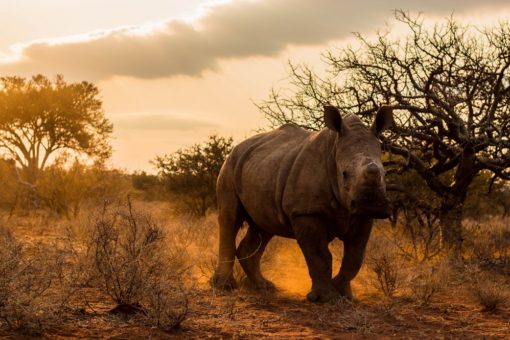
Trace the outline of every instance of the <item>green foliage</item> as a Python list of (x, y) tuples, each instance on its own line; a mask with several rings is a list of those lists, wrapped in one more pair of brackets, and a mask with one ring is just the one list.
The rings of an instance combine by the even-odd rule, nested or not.
[(164, 186), (160, 177), (156, 175), (147, 174), (145, 171), (135, 171), (131, 176), (132, 185), (135, 190), (142, 193), (143, 199), (151, 201), (152, 200), (159, 200), (163, 199), (167, 196), (165, 191)]
[(159, 174), (166, 187), (170, 192), (178, 195), (183, 208), (187, 211), (199, 215), (205, 215), (207, 209), (216, 206), (216, 195), (215, 193), (216, 181), (222, 165), (232, 148), (233, 139), (211, 135), (207, 141), (202, 144), (196, 144), (186, 149), (181, 149), (172, 154), (156, 158), (155, 164), (159, 171)]
[(36, 75), (29, 79), (14, 76), (0, 78), (0, 150), (8, 154), (25, 172), (25, 179), (34, 185), (39, 173), (59, 151), (71, 151), (100, 159), (106, 159), (111, 154), (111, 149), (108, 139), (112, 131), (112, 125), (104, 115), (98, 89), (95, 85), (87, 82), (71, 83), (66, 83), (60, 74), (52, 81), (42, 75)]

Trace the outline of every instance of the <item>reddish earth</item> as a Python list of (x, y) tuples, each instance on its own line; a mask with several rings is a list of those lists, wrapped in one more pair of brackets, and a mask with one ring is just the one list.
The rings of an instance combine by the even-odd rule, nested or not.
[[(43, 336), (52, 339), (85, 338), (125, 339), (194, 338), (230, 339), (267, 338), (325, 339), (346, 338), (415, 338), (438, 339), (450, 338), (467, 339), (490, 338), (510, 338), (510, 308), (504, 306), (492, 313), (483, 312), (468, 289), (460, 282), (434, 297), (428, 306), (422, 306), (409, 298), (398, 297), (390, 301), (385, 299), (366, 283), (365, 271), (355, 280), (353, 290), (357, 299), (356, 303), (342, 302), (323, 304), (312, 304), (303, 299), (310, 284), (302, 257), (290, 240), (288, 246), (275, 248), (275, 257), (269, 264), (265, 262), (267, 277), (273, 280), (280, 289), (276, 294), (248, 292), (243, 290), (230, 293), (216, 293), (203, 284), (191, 291), (189, 297), (189, 313), (178, 330), (167, 332), (141, 325), (135, 318), (127, 319), (108, 313), (114, 306), (113, 302), (98, 290), (90, 288), (82, 289), (76, 302), (60, 323), (47, 329)], [(18, 237), (26, 242), (46, 241), (57, 238), (57, 231), (50, 229), (39, 229), (20, 224), (15, 230)], [(0, 336), (14, 339), (22, 336), (12, 332), (3, 332)]]
[[(114, 306), (105, 303), (106, 298), (92, 291), (84, 292), (92, 297), (96, 295), (96, 301), (89, 299), (90, 306), (67, 317), (62, 325), (48, 329), (44, 337), (55, 339), (81, 338), (133, 339), (146, 338), (237, 338), (296, 338), (300, 339), (351, 338), (424, 338), (431, 339), (456, 338), (460, 339), (493, 338), (508, 338), (510, 334), (510, 312), (506, 310), (495, 313), (481, 313), (477, 306), (468, 302), (458, 302), (455, 296), (439, 296), (430, 307), (417, 306), (407, 301), (396, 301), (390, 306), (377, 301), (370, 301), (364, 298), (359, 302), (352, 304), (345, 302), (318, 305), (309, 303), (297, 297), (271, 296), (261, 294), (239, 293), (215, 295), (209, 290), (198, 290), (193, 295), (188, 316), (179, 329), (170, 333), (137, 325), (135, 320), (125, 320), (107, 313)], [(3, 333), (8, 338), (18, 338), (15, 334)]]

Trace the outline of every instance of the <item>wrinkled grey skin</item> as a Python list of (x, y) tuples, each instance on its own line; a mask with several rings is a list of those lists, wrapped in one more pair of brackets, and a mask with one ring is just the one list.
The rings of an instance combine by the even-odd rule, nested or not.
[[(316, 132), (311, 132), (291, 124), (287, 124), (273, 131), (256, 135), (246, 140), (235, 147), (223, 165), (217, 183), (217, 192), (220, 232), (219, 263), (211, 282), (215, 287), (227, 289), (237, 287), (231, 273), (236, 255), (245, 272), (250, 285), (256, 288), (274, 288), (273, 284), (264, 278), (260, 271), (260, 259), (267, 244), (274, 235), (296, 239), (305, 257), (313, 287), (307, 297), (311, 301), (327, 301), (340, 296), (352, 298), (350, 283), (360, 269), (374, 218), (385, 218), (389, 216), (389, 207), (386, 194), (380, 144), (377, 135), (393, 123), (391, 107), (381, 107), (371, 128), (366, 127), (354, 114), (342, 118), (336, 107), (326, 106), (324, 116), (327, 128)], [(344, 254), (340, 271), (332, 280), (332, 257), (327, 245), (335, 238), (342, 240), (344, 245)], [(236, 249), (235, 241), (237, 233), (245, 220), (248, 224), (247, 234)]]

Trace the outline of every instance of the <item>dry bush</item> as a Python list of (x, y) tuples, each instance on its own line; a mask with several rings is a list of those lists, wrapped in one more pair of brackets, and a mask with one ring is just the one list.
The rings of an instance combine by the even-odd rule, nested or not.
[(492, 312), (496, 310), (501, 306), (506, 304), (509, 297), (507, 285), (497, 274), (481, 270), (479, 266), (469, 266), (466, 270), (466, 274), (469, 281), (471, 290), (482, 308), (482, 311), (487, 312)]
[(46, 326), (55, 321), (61, 314), (66, 301), (58, 299), (62, 292), (52, 289), (58, 271), (62, 271), (60, 262), (54, 260), (55, 251), (51, 252), (49, 248), (38, 245), (29, 251), (16, 239), (10, 231), (0, 227), (0, 325), (12, 330), (27, 334), (36, 335), (41, 334)]
[(405, 226), (400, 226), (387, 230), (387, 232), (398, 249), (402, 256), (403, 256), (409, 260), (424, 262), (437, 258), (441, 253), (440, 226), (437, 220), (426, 219), (428, 221), (419, 223), (415, 222), (406, 222)]
[[(416, 184), (417, 177), (413, 176), (407, 179), (407, 181), (411, 180), (409, 184), (415, 192), (416, 197), (410, 197), (409, 195), (393, 194), (393, 215), (390, 220), (393, 227), (383, 229), (384, 233), (393, 241), (403, 256), (409, 259), (423, 262), (428, 261), (438, 256), (441, 251), (441, 228), (436, 207), (437, 203), (431, 193), (423, 187)], [(392, 185), (394, 188), (399, 186)]]
[(392, 242), (385, 237), (377, 235), (371, 238), (367, 251), (366, 257), (366, 263), (369, 270), (372, 275), (372, 282), (375, 288), (379, 290), (387, 297), (393, 297), (402, 282), (402, 271), (401, 262), (399, 257), (398, 250)]
[(95, 222), (88, 253), (93, 257), (95, 268), (99, 277), (99, 287), (112, 298), (117, 305), (111, 312), (120, 312), (124, 314), (140, 314), (145, 316), (147, 321), (163, 329), (168, 330), (178, 326), (185, 316), (187, 309), (187, 300), (182, 298), (181, 290), (185, 268), (186, 253), (181, 250), (177, 251), (171, 248), (174, 244), (161, 227), (155, 223), (151, 215), (134, 210), (129, 199), (126, 207), (122, 207), (112, 210), (105, 207)]
[(478, 301), (482, 307), (482, 311), (490, 312), (494, 311), (500, 306), (504, 304), (507, 298), (506, 292), (501, 290), (501, 284), (491, 281), (487, 281), (482, 283), (478, 281), (473, 287), (473, 291)]
[[(91, 286), (91, 282), (97, 278), (94, 272), (94, 264), (89, 257), (83, 255), (83, 246), (69, 228), (60, 239), (60, 242), (57, 242), (52, 246), (55, 250), (55, 254), (50, 258), (53, 263), (54, 268), (55, 296), (54, 302), (59, 305), (59, 312), (61, 315), (73, 307), (80, 310), (84, 307), (80, 302), (83, 297), (79, 293), (82, 288)], [(76, 301), (77, 296), (81, 298)]]
[(436, 264), (429, 264), (421, 263), (415, 266), (411, 269), (412, 273), (409, 279), (408, 286), (411, 292), (413, 298), (423, 305), (427, 304), (431, 301), (432, 297), (442, 290), (446, 288), (448, 284), (450, 275), (450, 267), (448, 261), (444, 261)]
[(483, 224), (473, 221), (466, 221), (464, 224), (465, 233), (466, 235), (464, 243), (465, 248), (471, 251), (471, 258), (475, 263), (484, 267), (488, 267), (501, 270), (510, 274), (510, 225), (507, 220), (499, 219), (492, 219)]
[(183, 278), (170, 276), (161, 278), (161, 280), (147, 284), (142, 303), (145, 314), (145, 318), (149, 325), (168, 331), (177, 328), (187, 315), (188, 307), (188, 292), (185, 291), (180, 284), (175, 284)]

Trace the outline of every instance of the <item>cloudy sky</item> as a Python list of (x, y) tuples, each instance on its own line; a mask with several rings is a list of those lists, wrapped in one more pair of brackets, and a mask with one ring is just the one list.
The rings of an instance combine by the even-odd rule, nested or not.
[(432, 21), (454, 14), (456, 18), (483, 25), (510, 18), (510, 0), (390, 0), (386, 1), (364, 0), (240, 0), (222, 1), (200, 0), (151, 0), (137, 1), (113, 0), (0, 0), (0, 20), (3, 28), (0, 37), (0, 75), (64, 74), (68, 81), (88, 80), (96, 83), (101, 88), (106, 113), (115, 125), (113, 165), (132, 170), (138, 169), (153, 170), (149, 162), (154, 157), (203, 140), (210, 134), (232, 135), (238, 142), (268, 124), (252, 104), (266, 98), (271, 87), (285, 87), (287, 61), (304, 62), (321, 69), (320, 53), (329, 48), (340, 47), (352, 40), (352, 32), (370, 33), (392, 24), (392, 11), (396, 8), (419, 12)]

